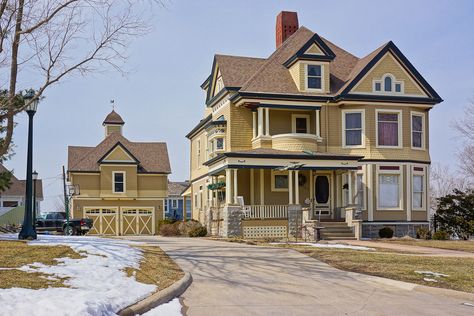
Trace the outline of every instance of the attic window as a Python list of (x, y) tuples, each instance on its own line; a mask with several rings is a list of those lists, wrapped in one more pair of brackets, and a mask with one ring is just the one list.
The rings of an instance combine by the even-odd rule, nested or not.
[(384, 74), (380, 80), (374, 80), (373, 83), (373, 91), (375, 92), (391, 94), (395, 93), (396, 94), (402, 94), (404, 91), (403, 81), (398, 81), (392, 74), (388, 73)]
[(307, 88), (310, 89), (316, 89), (321, 90), (322, 88), (322, 66), (320, 65), (307, 65)]

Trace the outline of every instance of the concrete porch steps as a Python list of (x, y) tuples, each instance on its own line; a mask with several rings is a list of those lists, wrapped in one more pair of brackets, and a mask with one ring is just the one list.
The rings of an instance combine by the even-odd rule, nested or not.
[(351, 228), (347, 226), (347, 223), (343, 222), (322, 222), (318, 225), (325, 228), (321, 230), (321, 238), (324, 240), (337, 240), (341, 239), (350, 240), (356, 240), (355, 234)]

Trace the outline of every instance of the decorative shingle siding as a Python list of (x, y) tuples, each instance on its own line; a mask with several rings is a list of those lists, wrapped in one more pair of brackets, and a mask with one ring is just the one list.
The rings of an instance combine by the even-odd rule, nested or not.
[(253, 131), (252, 129), (253, 121), (251, 109), (236, 107), (233, 105), (229, 105), (230, 109), (230, 125), (228, 122), (228, 139), (230, 139), (230, 150), (235, 151), (252, 149), (251, 141), (253, 136)]
[(373, 92), (373, 79), (377, 80), (381, 79), (384, 74), (389, 73), (395, 76), (396, 80), (402, 80), (404, 83), (404, 93), (406, 94), (423, 96), (424, 94), (420, 88), (415, 84), (413, 82), (397, 61), (394, 58), (390, 53), (387, 53), (378, 63), (353, 90), (355, 92)]

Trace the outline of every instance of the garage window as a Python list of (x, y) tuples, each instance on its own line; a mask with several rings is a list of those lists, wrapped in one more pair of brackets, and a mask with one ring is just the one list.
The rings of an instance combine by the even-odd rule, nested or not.
[(124, 193), (125, 191), (125, 172), (113, 172), (113, 192), (116, 193)]

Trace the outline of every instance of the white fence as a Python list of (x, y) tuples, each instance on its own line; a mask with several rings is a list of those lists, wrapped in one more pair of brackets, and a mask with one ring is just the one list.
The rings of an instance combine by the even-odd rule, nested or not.
[(253, 205), (249, 206), (244, 206), (244, 210), (245, 218), (264, 219), (274, 219), (278, 218), (282, 219), (282, 218), (286, 219), (288, 216), (288, 205)]

